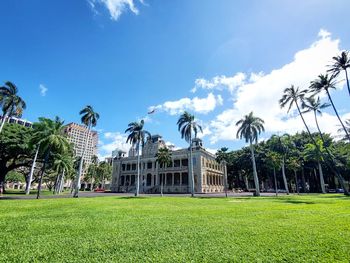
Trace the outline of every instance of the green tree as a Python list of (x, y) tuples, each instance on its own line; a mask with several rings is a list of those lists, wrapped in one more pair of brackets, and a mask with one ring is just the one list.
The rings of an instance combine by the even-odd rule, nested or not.
[(256, 165), (253, 142), (257, 143), (259, 134), (264, 131), (264, 125), (263, 127), (264, 122), (262, 119), (253, 115), (253, 111), (249, 115), (245, 115), (243, 119), (239, 120), (236, 124), (236, 126), (239, 126), (237, 133), (237, 138), (243, 139), (244, 138), (247, 144), (249, 142), (250, 147), (252, 164), (253, 168), (253, 174), (255, 186), (255, 194), (256, 196), (260, 196), (260, 192), (259, 181), (257, 173)]
[(144, 120), (139, 121), (141, 122), (133, 122), (128, 124), (128, 128), (126, 129), (125, 133), (129, 133), (126, 142), (131, 144), (134, 149), (136, 146), (137, 158), (137, 176), (136, 189), (135, 196), (139, 196), (140, 180), (140, 160), (141, 156), (140, 155), (140, 151), (144, 145), (146, 138), (151, 138), (151, 134), (148, 131), (144, 130)]
[[(156, 161), (160, 167), (161, 166), (163, 168), (163, 172), (164, 172), (166, 167), (171, 164), (172, 160), (171, 153), (167, 147), (165, 146), (166, 147), (159, 148), (157, 153), (156, 156)], [(163, 190), (165, 177), (165, 173), (163, 173), (163, 177), (161, 179), (161, 196), (163, 196)], [(158, 178), (159, 176), (159, 168), (158, 170)]]
[(343, 122), (340, 117), (330, 94), (330, 89), (336, 89), (335, 84), (336, 86), (336, 80), (335, 82), (334, 76), (324, 75), (320, 74), (317, 79), (311, 82), (310, 87), (310, 91), (316, 93), (314, 94), (318, 94), (324, 91), (325, 91), (331, 104), (336, 115), (349, 141), (350, 141), (350, 136)]
[(323, 171), (321, 163), (324, 161), (323, 152), (325, 152), (324, 146), (322, 140), (318, 140), (316, 141), (317, 145), (316, 147), (314, 144), (306, 144), (303, 153), (304, 159), (307, 161), (312, 161), (317, 162), (318, 167), (319, 171), (319, 176), (320, 180), (321, 190), (322, 193), (326, 193), (324, 180)]
[(107, 162), (104, 161), (100, 162), (97, 168), (96, 173), (98, 181), (99, 182), (101, 183), (103, 189), (105, 188), (105, 184), (106, 180), (110, 180), (112, 175), (112, 168), (110, 164)]
[[(276, 196), (278, 196), (278, 186), (277, 181), (276, 170), (279, 170), (281, 167), (281, 163), (282, 159), (281, 155), (276, 152), (272, 151), (269, 151), (267, 154), (267, 162), (270, 167), (272, 167), (274, 177), (274, 181), (275, 191)], [(287, 188), (288, 190), (288, 187)]]
[(33, 136), (30, 143), (40, 145), (40, 151), (44, 157), (44, 159), (39, 178), (39, 182), (37, 194), (37, 199), (39, 199), (43, 180), (44, 175), (48, 164), (49, 158), (55, 154), (67, 152), (69, 151), (70, 145), (65, 135), (64, 130), (63, 122), (57, 117), (53, 120), (46, 118), (39, 118), (39, 122), (33, 123)]
[(350, 88), (348, 74), (347, 69), (349, 69), (350, 67), (350, 61), (349, 52), (347, 51), (342, 51), (340, 55), (338, 56), (333, 57), (333, 59), (334, 63), (328, 67), (330, 67), (331, 68), (327, 71), (330, 72), (335, 76), (335, 77), (339, 75), (341, 71), (344, 71), (345, 73), (348, 91), (348, 92), (350, 96)]
[(196, 138), (197, 138), (198, 131), (203, 132), (201, 127), (195, 120), (195, 116), (185, 111), (179, 118), (177, 122), (178, 128), (179, 133), (180, 131), (181, 137), (181, 138), (187, 140), (185, 141), (189, 143), (189, 151), (190, 155), (189, 162), (189, 172), (191, 180), (191, 196), (194, 197), (195, 186), (194, 185), (194, 179), (192, 150), (193, 144), (192, 146), (193, 134), (195, 139)]
[(54, 187), (54, 194), (58, 194), (61, 192), (64, 182), (65, 173), (69, 173), (70, 171), (74, 170), (74, 160), (72, 148), (69, 148), (67, 152), (59, 153), (56, 154), (52, 157), (54, 157), (53, 168), (56, 172), (57, 174)]
[(97, 112), (95, 112), (92, 106), (88, 105), (78, 113), (81, 115), (81, 121), (87, 128), (87, 130), (85, 138), (85, 144), (83, 150), (82, 155), (80, 159), (79, 168), (76, 179), (74, 192), (73, 197), (77, 198), (79, 194), (81, 175), (82, 177), (84, 159), (89, 140), (90, 132), (92, 127), (95, 127), (100, 116)]
[(32, 134), (32, 129), (20, 125), (14, 124), (9, 124), (4, 127), (3, 131), (0, 135), (0, 187), (4, 186), (4, 183), (8, 172), (12, 171), (21, 167), (29, 167), (31, 163), (31, 159), (34, 154), (32, 150), (29, 146), (29, 142), (31, 138)]
[(22, 98), (18, 95), (18, 89), (14, 83), (7, 81), (4, 86), (0, 87), (0, 105), (2, 108), (3, 116), (0, 125), (0, 133), (1, 133), (5, 123), (8, 118), (13, 116), (16, 117), (21, 117), (22, 114), (24, 109), (26, 108), (26, 104)]

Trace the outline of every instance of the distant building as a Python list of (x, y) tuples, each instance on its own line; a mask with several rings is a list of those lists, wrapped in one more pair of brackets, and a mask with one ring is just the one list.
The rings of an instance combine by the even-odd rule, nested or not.
[[(9, 123), (14, 123), (27, 127), (32, 127), (33, 123), (29, 121), (19, 118), (14, 117), (10, 117), (7, 121)], [(2, 120), (2, 116), (0, 116), (0, 120)]]
[[(165, 143), (160, 135), (154, 135), (146, 143), (142, 151), (141, 160), (140, 193), (159, 193), (162, 182), (162, 178), (164, 178), (164, 193), (191, 193), (188, 160), (189, 156), (189, 149), (171, 150), (172, 158), (172, 163), (167, 167), (160, 167), (156, 161), (156, 155), (159, 148), (165, 147)], [(204, 149), (200, 139), (193, 139), (193, 163), (195, 192), (206, 193), (219, 192), (223, 192), (226, 179), (226, 168), (223, 164), (219, 164), (216, 160), (214, 155)], [(127, 158), (122, 152), (113, 159), (113, 169), (112, 182), (110, 187), (112, 192), (134, 192), (136, 188), (137, 166), (137, 153), (135, 148), (131, 148)]]
[[(74, 147), (75, 156), (77, 157), (81, 157), (82, 156), (86, 141), (86, 135), (88, 131), (87, 127), (84, 126), (79, 124), (73, 123), (68, 123), (70, 124), (66, 125), (64, 130), (68, 137), (69, 142), (73, 143)], [(96, 155), (97, 155), (98, 135), (96, 131), (90, 131), (89, 138), (86, 151), (84, 157), (84, 161), (85, 171), (82, 171), (84, 175), (89, 166), (92, 162), (92, 157)]]

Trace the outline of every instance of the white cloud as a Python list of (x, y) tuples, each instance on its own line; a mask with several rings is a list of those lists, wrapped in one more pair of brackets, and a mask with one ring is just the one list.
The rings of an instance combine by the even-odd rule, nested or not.
[(235, 90), (234, 89), (240, 86), (245, 82), (246, 78), (246, 74), (242, 73), (243, 72), (239, 72), (232, 77), (228, 77), (223, 75), (213, 77), (211, 80), (207, 80), (203, 78), (196, 79), (195, 81), (195, 85), (191, 92), (195, 93), (198, 89), (213, 90), (219, 90), (228, 89), (231, 93)]
[[(236, 133), (237, 129), (235, 123), (245, 115), (252, 111), (258, 116), (265, 120), (265, 130), (270, 133), (281, 132), (295, 133), (304, 129), (303, 123), (298, 115), (293, 110), (288, 116), (285, 109), (281, 109), (278, 102), (283, 93), (283, 90), (293, 84), (302, 88), (307, 88), (312, 80), (313, 80), (321, 73), (325, 73), (331, 58), (340, 52), (338, 39), (331, 39), (331, 34), (325, 30), (321, 29), (319, 33), (320, 38), (309, 47), (296, 53), (292, 62), (272, 71), (265, 75), (261, 73), (250, 76), (250, 83), (245, 83), (238, 87), (234, 95), (235, 99), (233, 107), (224, 111), (209, 123), (213, 133), (210, 138), (211, 144), (221, 140), (232, 140), (236, 139)], [(328, 114), (324, 114), (320, 119), (320, 123), (323, 131), (335, 134), (337, 129), (337, 120), (335, 116)], [(312, 114), (307, 114), (305, 117), (308, 124), (312, 130), (316, 130)]]
[(99, 156), (103, 156), (106, 157), (111, 156), (112, 152), (113, 151), (117, 149), (124, 150), (122, 151), (128, 152), (130, 148), (130, 144), (126, 143), (127, 135), (119, 132), (107, 132), (103, 134), (103, 138), (99, 143)]
[[(133, 13), (137, 15), (139, 12), (135, 4), (135, 0), (88, 0), (88, 2), (91, 8), (95, 14), (99, 14), (96, 8), (98, 3), (99, 4), (105, 6), (108, 10), (110, 14), (112, 20), (118, 20), (122, 13), (130, 9)], [(140, 3), (144, 4), (144, 0), (139, 0)]]
[(46, 97), (46, 94), (48, 90), (48, 89), (45, 85), (41, 84), (39, 85), (40, 95), (44, 97), (45, 95)]
[(174, 101), (167, 101), (161, 105), (155, 106), (150, 107), (150, 109), (162, 110), (172, 115), (176, 115), (181, 113), (187, 110), (192, 111), (197, 113), (206, 114), (214, 110), (218, 106), (223, 105), (223, 99), (220, 95), (216, 96), (210, 92), (206, 98), (201, 98), (195, 97), (191, 99), (189, 98), (184, 98)]

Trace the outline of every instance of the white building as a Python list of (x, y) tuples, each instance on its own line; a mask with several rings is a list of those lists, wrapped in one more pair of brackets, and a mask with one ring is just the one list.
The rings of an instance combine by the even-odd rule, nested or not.
[[(154, 135), (151, 139), (147, 141), (142, 151), (141, 160), (140, 193), (159, 193), (162, 182), (162, 178), (164, 178), (164, 193), (187, 193), (191, 192), (188, 160), (189, 156), (189, 148), (177, 150), (171, 150), (172, 160), (172, 164), (167, 167), (160, 167), (156, 161), (156, 155), (160, 147), (165, 147), (165, 143), (159, 135)], [(193, 148), (193, 163), (195, 192), (202, 193), (223, 192), (226, 180), (226, 168), (223, 164), (219, 164), (216, 160), (214, 155), (204, 149), (200, 139), (194, 139), (192, 144)], [(122, 153), (113, 159), (113, 171), (111, 187), (111, 192), (135, 192), (136, 187), (137, 169), (137, 154), (134, 148), (130, 149), (128, 157), (124, 157)]]

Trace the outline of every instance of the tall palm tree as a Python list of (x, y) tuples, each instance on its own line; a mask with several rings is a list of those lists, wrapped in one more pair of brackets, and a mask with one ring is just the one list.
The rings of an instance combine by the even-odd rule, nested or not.
[[(163, 172), (169, 164), (171, 164), (172, 160), (171, 153), (169, 149), (166, 146), (159, 149), (156, 155), (156, 161), (159, 165), (163, 167)], [(164, 172), (161, 181), (161, 196), (163, 196), (163, 190), (164, 184), (165, 174)], [(159, 176), (159, 168), (158, 170), (158, 178)]]
[(191, 196), (194, 197), (195, 186), (194, 185), (194, 179), (192, 150), (192, 146), (193, 134), (195, 139), (196, 138), (197, 138), (198, 131), (203, 132), (202, 127), (195, 121), (195, 117), (191, 114), (186, 111), (182, 114), (181, 114), (177, 122), (178, 128), (178, 130), (181, 134), (181, 138), (186, 140), (189, 144), (190, 145), (189, 150), (190, 154), (189, 163), (189, 172), (191, 180)]
[(302, 108), (305, 109), (302, 113), (313, 112), (316, 125), (319, 133), (323, 142), (324, 145), (325, 141), (318, 122), (317, 115), (322, 115), (322, 110), (330, 106), (330, 104), (326, 103), (321, 103), (320, 99), (318, 96), (316, 100), (315, 97), (311, 96), (302, 101)]
[(40, 150), (44, 157), (44, 160), (39, 178), (39, 182), (37, 195), (37, 199), (39, 199), (40, 195), (43, 178), (46, 168), (49, 159), (53, 154), (62, 153), (69, 151), (70, 145), (64, 132), (63, 120), (62, 122), (57, 116), (55, 120), (44, 118), (39, 118), (39, 122), (33, 124), (34, 131), (31, 143), (40, 145)]
[(321, 191), (322, 193), (326, 193), (324, 180), (323, 171), (321, 163), (322, 162), (324, 161), (323, 153), (325, 150), (324, 145), (322, 140), (318, 140), (316, 141), (317, 145), (316, 147), (314, 144), (306, 144), (304, 149), (303, 152), (304, 159), (307, 161), (313, 161), (317, 162), (319, 173), (320, 183), (321, 187)]
[(144, 145), (146, 139), (151, 138), (151, 134), (147, 131), (143, 129), (144, 127), (144, 120), (139, 121), (141, 122), (133, 122), (128, 124), (128, 127), (125, 131), (125, 133), (129, 133), (126, 142), (131, 144), (132, 146), (136, 148), (137, 156), (137, 176), (136, 189), (135, 196), (139, 196), (140, 180), (140, 157), (141, 159), (140, 151)]
[[(305, 98), (306, 90), (300, 90), (292, 85), (290, 88), (286, 88), (282, 97), (279, 102), (282, 109), (288, 105), (288, 111), (289, 113), (294, 103), (296, 106), (299, 114), (309, 135), (309, 136), (313, 143), (317, 149), (317, 144), (310, 131), (306, 123), (301, 110), (299, 103), (303, 103)], [(322, 82), (317, 84), (317, 82), (312, 82), (310, 87), (311, 91), (315, 92), (319, 92), (325, 88), (328, 95), (329, 94), (328, 87), (326, 88), (324, 86), (325, 83), (329, 82), (329, 78), (321, 75)], [(349, 191), (345, 188), (344, 180), (334, 165), (330, 164), (329, 167), (332, 171), (337, 177), (341, 185), (344, 190), (344, 195), (350, 195)], [(331, 80), (332, 85), (334, 86), (333, 80)], [(332, 104), (332, 101), (330, 95), (329, 96), (330, 100)]]
[(336, 115), (349, 141), (350, 141), (350, 136), (343, 122), (340, 117), (331, 97), (330, 93), (330, 89), (335, 89), (336, 82), (335, 81), (334, 76), (329, 76), (327, 73), (326, 75), (320, 74), (317, 79), (311, 82), (310, 87), (310, 91), (315, 93), (316, 94), (320, 93), (324, 91), (325, 91), (331, 104)]
[(254, 149), (253, 142), (257, 143), (259, 134), (264, 131), (264, 125), (263, 127), (264, 122), (262, 119), (253, 115), (252, 111), (249, 115), (245, 115), (243, 119), (239, 120), (236, 124), (236, 126), (239, 126), (236, 137), (242, 139), (244, 138), (246, 142), (250, 144), (251, 157), (253, 168), (253, 174), (255, 186), (255, 194), (256, 196), (260, 196), (260, 192), (259, 181), (257, 173), (254, 151)]
[(80, 186), (80, 182), (83, 170), (83, 164), (86, 151), (88, 145), (91, 128), (96, 126), (99, 118), (100, 117), (98, 113), (94, 111), (93, 107), (89, 105), (88, 105), (79, 112), (81, 116), (81, 121), (87, 128), (86, 136), (85, 139), (85, 143), (82, 154), (80, 159), (79, 168), (76, 179), (75, 187), (75, 191), (74, 192), (73, 197), (78, 197)]
[(24, 109), (26, 109), (26, 104), (22, 98), (18, 95), (18, 89), (15, 84), (9, 81), (7, 81), (4, 86), (0, 87), (0, 105), (2, 109), (3, 114), (0, 126), (0, 134), (2, 130), (5, 123), (8, 118), (13, 116), (17, 117), (21, 117), (22, 114)]
[(350, 88), (348, 74), (347, 69), (349, 69), (350, 67), (350, 57), (348, 51), (342, 51), (342, 53), (338, 56), (333, 57), (334, 62), (335, 63), (329, 66), (331, 68), (327, 71), (330, 72), (334, 75), (332, 76), (338, 76), (342, 70), (343, 71), (346, 72), (345, 73), (348, 91), (348, 92), (350, 96)]

